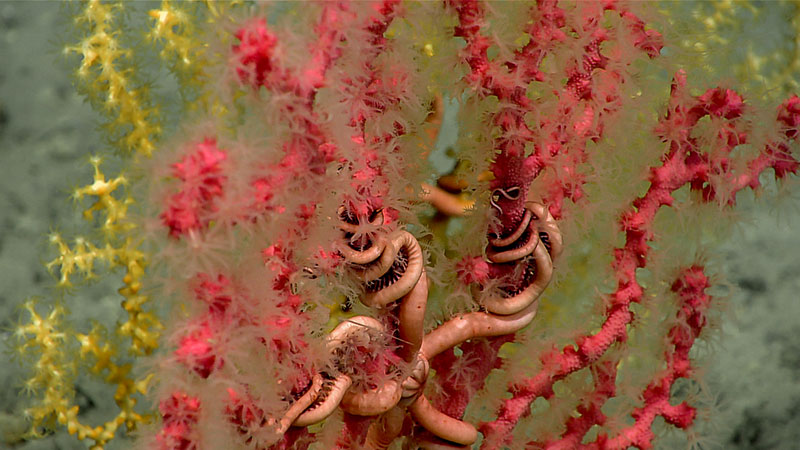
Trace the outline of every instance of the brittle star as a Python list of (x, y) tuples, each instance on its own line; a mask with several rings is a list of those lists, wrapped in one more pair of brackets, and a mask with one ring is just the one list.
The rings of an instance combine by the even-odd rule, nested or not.
[[(381, 420), (374, 422), (367, 433), (367, 448), (385, 448), (399, 435), (406, 408), (416, 423), (439, 438), (458, 445), (471, 445), (477, 438), (477, 431), (473, 425), (440, 412), (429, 401), (423, 392), (430, 366), (429, 360), (448, 348), (454, 347), (470, 339), (511, 334), (527, 326), (534, 319), (538, 306), (538, 298), (552, 277), (552, 259), (561, 252), (561, 236), (557, 226), (544, 205), (528, 202), (521, 222), (509, 235), (490, 239), (487, 257), (492, 264), (524, 263), (523, 274), (516, 285), (483, 299), (481, 311), (457, 315), (424, 336), (423, 326), (428, 290), (422, 251), (414, 236), (402, 229), (384, 236), (380, 233), (360, 233), (361, 221), (367, 222), (370, 229), (377, 230), (384, 221), (383, 211), (379, 211), (357, 220), (347, 210), (340, 210), (341, 228), (345, 237), (339, 250), (346, 260), (361, 272), (367, 291), (361, 302), (384, 312), (397, 310), (397, 328), (389, 334), (380, 320), (365, 316), (357, 316), (340, 323), (327, 338), (328, 351), (333, 355), (345, 353), (345, 347), (360, 342), (363, 346), (388, 335), (400, 345), (396, 353), (407, 363), (407, 374), (386, 380), (382, 386), (354, 387), (352, 372), (340, 358), (334, 358), (334, 364), (313, 378), (311, 385), (292, 406), (282, 422), (290, 419), (294, 426), (307, 426), (325, 419), (338, 408), (357, 416), (380, 416)], [(514, 189), (508, 189), (498, 194), (509, 198), (514, 197)]]

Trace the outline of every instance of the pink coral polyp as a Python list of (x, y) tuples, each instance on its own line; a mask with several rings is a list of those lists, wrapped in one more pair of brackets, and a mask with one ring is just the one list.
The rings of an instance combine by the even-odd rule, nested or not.
[(180, 162), (173, 164), (172, 175), (180, 181), (178, 191), (168, 198), (165, 211), (160, 215), (164, 225), (169, 228), (169, 235), (174, 238), (179, 238), (191, 231), (205, 228), (209, 222), (208, 215), (216, 210), (214, 200), (223, 195), (223, 188), (226, 181), (226, 176), (222, 175), (222, 163), (227, 159), (227, 153), (217, 147), (216, 138), (207, 138), (201, 142), (192, 145), (193, 151), (182, 158)]
[(268, 31), (265, 19), (258, 19), (250, 22), (238, 30), (234, 36), (241, 42), (233, 47), (233, 53), (238, 59), (237, 74), (243, 84), (250, 85), (255, 88), (265, 84), (268, 74), (273, 70), (272, 53), (277, 41), (276, 37)]

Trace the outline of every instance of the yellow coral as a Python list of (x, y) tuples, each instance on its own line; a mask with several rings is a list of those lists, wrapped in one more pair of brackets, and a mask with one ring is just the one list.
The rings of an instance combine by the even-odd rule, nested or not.
[[(36, 301), (29, 301), (23, 305), (29, 316), (28, 322), (17, 326), (16, 334), (21, 343), (18, 348), (23, 355), (39, 355), (33, 366), (33, 374), (25, 383), (26, 391), (39, 396), (38, 402), (26, 411), (33, 422), (33, 435), (40, 426), (51, 427), (58, 423), (82, 440), (87, 438), (94, 441), (93, 449), (102, 449), (123, 423), (131, 431), (139, 424), (150, 420), (151, 416), (135, 412), (136, 395), (146, 393), (150, 375), (138, 380), (131, 377), (131, 363), (119, 363), (123, 358), (113, 340), (105, 338), (105, 329), (98, 324), (88, 334), (70, 333), (63, 329), (62, 319), (66, 313), (64, 306), (57, 302), (46, 316), (36, 312)], [(92, 196), (96, 200), (83, 211), (83, 217), (92, 223), (95, 213), (103, 216), (98, 225), (105, 237), (103, 245), (96, 245), (82, 237), (75, 238), (71, 248), (59, 233), (52, 233), (49, 240), (57, 249), (59, 255), (45, 266), (52, 271), (59, 270), (59, 286), (71, 286), (73, 276), (89, 279), (95, 277), (95, 262), (104, 262), (110, 269), (124, 267), (123, 286), (117, 291), (126, 299), (121, 303), (128, 316), (123, 323), (117, 324), (116, 332), (119, 336), (130, 339), (129, 353), (135, 355), (150, 354), (157, 346), (162, 325), (153, 313), (143, 310), (150, 298), (140, 293), (147, 257), (138, 247), (138, 241), (123, 234), (135, 226), (127, 220), (127, 208), (133, 201), (126, 193), (117, 198), (119, 188), (126, 185), (126, 179), (122, 176), (107, 180), (100, 167), (103, 159), (94, 156), (89, 160), (95, 171), (91, 184), (75, 189), (73, 196), (77, 201)], [(91, 426), (81, 423), (78, 418), (79, 406), (71, 404), (74, 397), (74, 380), (79, 365), (90, 358), (93, 362), (89, 371), (116, 388), (115, 401), (119, 409), (118, 415), (99, 426)], [(72, 337), (81, 345), (76, 359), (68, 351)]]
[[(123, 422), (131, 431), (139, 424), (151, 420), (150, 416), (136, 413), (133, 408), (136, 404), (135, 393), (144, 394), (150, 381), (151, 375), (137, 381), (129, 377), (130, 364), (118, 365), (112, 361), (117, 355), (113, 345), (103, 340), (97, 327), (87, 335), (76, 334), (81, 346), (79, 361), (64, 351), (68, 346), (69, 334), (62, 330), (62, 318), (66, 313), (64, 306), (57, 302), (45, 316), (37, 313), (35, 300), (31, 300), (22, 305), (30, 317), (28, 323), (19, 325), (16, 330), (16, 336), (22, 342), (17, 349), (24, 355), (37, 355), (33, 376), (26, 381), (25, 386), (27, 393), (40, 395), (39, 401), (25, 411), (33, 424), (31, 435), (39, 435), (39, 426), (52, 427), (57, 423), (66, 427), (70, 434), (75, 434), (82, 440), (87, 438), (94, 441), (93, 449), (102, 449)], [(106, 371), (106, 382), (117, 386), (116, 402), (120, 410), (117, 416), (100, 426), (92, 426), (81, 423), (78, 418), (79, 406), (71, 404), (75, 394), (74, 380), (79, 364), (91, 352), (96, 361), (91, 371), (98, 375)]]
[[(147, 13), (153, 21), (148, 38), (153, 42), (161, 45), (160, 55), (175, 75), (182, 89), (191, 91), (194, 95), (185, 99), (189, 110), (213, 111), (218, 116), (227, 112), (215, 92), (207, 87), (207, 76), (205, 69), (211, 65), (211, 57), (208, 53), (208, 45), (200, 40), (195, 20), (200, 14), (197, 3), (175, 2), (168, 0), (162, 0), (160, 8), (151, 10)], [(221, 2), (205, 1), (203, 3), (207, 11), (207, 20), (212, 23), (225, 17), (230, 8), (240, 5), (241, 1)], [(217, 35), (220, 41), (225, 41), (225, 37)]]
[(86, 35), (77, 46), (67, 46), (66, 52), (79, 54), (83, 58), (76, 75), (88, 92), (89, 98), (98, 101), (111, 120), (107, 127), (111, 136), (117, 136), (119, 145), (126, 150), (147, 156), (151, 155), (155, 147), (154, 139), (160, 132), (160, 127), (155, 121), (156, 109), (149, 106), (148, 90), (143, 86), (136, 87), (131, 60), (132, 52), (121, 45), (118, 38), (119, 30), (114, 29), (115, 11), (122, 8), (121, 4), (105, 4), (97, 0), (88, 0), (82, 12), (76, 19), (76, 26), (84, 29)]
[(191, 89), (201, 94), (189, 105), (190, 109), (202, 108), (206, 106), (208, 90), (202, 90), (206, 80), (204, 69), (207, 65), (206, 56), (206, 45), (197, 39), (197, 32), (193, 21), (194, 17), (186, 12), (183, 8), (194, 7), (190, 4), (184, 4), (177, 6), (168, 0), (164, 0), (161, 4), (161, 8), (150, 10), (148, 14), (153, 20), (153, 27), (149, 35), (149, 39), (162, 44), (161, 58), (166, 61), (184, 89)]

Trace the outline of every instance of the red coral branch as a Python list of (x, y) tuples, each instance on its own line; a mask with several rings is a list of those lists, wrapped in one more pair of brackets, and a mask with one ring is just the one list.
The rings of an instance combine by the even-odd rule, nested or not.
[(169, 235), (174, 238), (178, 238), (190, 232), (205, 228), (210, 221), (209, 214), (216, 210), (215, 200), (222, 195), (226, 178), (222, 173), (222, 165), (227, 157), (227, 153), (217, 147), (216, 138), (207, 138), (203, 141), (192, 145), (192, 153), (185, 155), (180, 162), (173, 164), (173, 176), (180, 180), (179, 191), (168, 198), (166, 209), (161, 216), (163, 222), (169, 229)]
[[(251, 188), (229, 223), (234, 226), (293, 211), (281, 224), (292, 224), (264, 242), (254, 240), (259, 288), (249, 289), (229, 271), (191, 274), (196, 313), (175, 336), (172, 356), (197, 381), (224, 381), (228, 396), (216, 404), (246, 446), (275, 449), (306, 448), (315, 436), (304, 428), (340, 408), (347, 412), (336, 443), (339, 448), (386, 447), (401, 433), (416, 438), (469, 445), (477, 439), (475, 427), (461, 420), (473, 394), (482, 389), (491, 370), (501, 367), (499, 348), (532, 320), (563, 244), (555, 220), (563, 217), (565, 198), (576, 204), (586, 197), (581, 167), (592, 161), (586, 145), (603, 137), (604, 129), (623, 107), (623, 90), (629, 66), (637, 56), (657, 57), (662, 49), (661, 36), (617, 1), (580, 2), (570, 17), (555, 0), (541, 0), (531, 8), (525, 30), (531, 40), (508, 57), (488, 58), (494, 39), (486, 34), (484, 3), (448, 1), (458, 18), (454, 34), (466, 41), (460, 57), (469, 70), (463, 81), (480, 96), (496, 96), (500, 106), (487, 119), (497, 133), (488, 146), (494, 178), (490, 185), (500, 226), (491, 230), (486, 258), (467, 256), (456, 268), (464, 284), (505, 284), (481, 298), (481, 310), (455, 316), (426, 335), (423, 326), (428, 293), (425, 255), (416, 238), (403, 229), (387, 234), (384, 225), (397, 220), (397, 212), (387, 200), (398, 139), (416, 130), (396, 119), (380, 132), (372, 132), (368, 123), (408, 101), (414, 70), (383, 62), (390, 23), (405, 12), (397, 0), (372, 3), (362, 15), (348, 2), (323, 3), (304, 65), (288, 68), (281, 56), (284, 44), (262, 18), (247, 22), (234, 34), (239, 43), (230, 47), (233, 77), (257, 100), (264, 90), (289, 130), (278, 144), (282, 152), (279, 162), (257, 162), (257, 176), (242, 181)], [(601, 433), (593, 443), (581, 444), (590, 428), (608, 421), (601, 408), (615, 393), (618, 363), (607, 350), (626, 341), (633, 318), (631, 303), (640, 303), (645, 293), (635, 274), (649, 262), (655, 214), (664, 206), (672, 206), (674, 192), (687, 184), (701, 201), (733, 206), (738, 190), (759, 187), (759, 176), (770, 167), (780, 179), (800, 168), (786, 144), (800, 135), (800, 99), (794, 96), (782, 104), (776, 117), (782, 133), (748, 161), (732, 155), (749, 137), (746, 103), (736, 91), (716, 88), (694, 98), (687, 93), (685, 74), (675, 74), (668, 111), (654, 131), (667, 145), (660, 164), (649, 169), (649, 189), (629, 205), (617, 221), (626, 243), (614, 251), (612, 267), (617, 287), (608, 297), (600, 332), (580, 335), (572, 344), (541, 355), (542, 371), (514, 381), (494, 420), (482, 424), (483, 448), (494, 449), (509, 443), (513, 430), (537, 398), (554, 398), (553, 384), (586, 367), (592, 372), (593, 385), (560, 436), (545, 442), (529, 442), (528, 448), (649, 448), (653, 439), (651, 424), (657, 415), (681, 429), (692, 424), (696, 411), (688, 404), (670, 405), (670, 389), (677, 379), (692, 375), (689, 351), (706, 324), (708, 279), (699, 265), (684, 270), (671, 288), (679, 298), (677, 324), (669, 330), (669, 346), (664, 353), (666, 368), (642, 391), (642, 404), (631, 413), (635, 423), (611, 437)], [(338, 239), (317, 254), (328, 272), (342, 263), (363, 277), (363, 303), (382, 319), (370, 325), (350, 320), (337, 327), (327, 345), (331, 361), (312, 360), (307, 339), (309, 317), (293, 287), (305, 262), (296, 261), (296, 250), (307, 237), (319, 203), (331, 193), (316, 186), (334, 160), (348, 177), (349, 188), (340, 194)], [(178, 186), (160, 217), (172, 239), (210, 228), (227, 187), (229, 154), (208, 137), (172, 166)], [(202, 393), (195, 397), (173, 387), (159, 406), (164, 421), (157, 441), (162, 448), (187, 449), (198, 447), (197, 424), (203, 412)], [(252, 392), (253, 384), (241, 379), (226, 348), (246, 328), (252, 344), (276, 362), (263, 377), (275, 379), (282, 397), (279, 408)], [(318, 90), (332, 82), (346, 112), (343, 124), (350, 140), (336, 141), (317, 99)], [(554, 86), (555, 114), (539, 116), (526, 88), (535, 80)], [(358, 68), (353, 75), (333, 68), (354, 28), (364, 50), (347, 61)], [(559, 73), (548, 73), (541, 63), (566, 45), (572, 53)], [(528, 201), (530, 183), (540, 176), (549, 177), (545, 205)], [(423, 392), (430, 366), (434, 368), (442, 391), (429, 402)], [(708, 119), (715, 133), (710, 144), (693, 136), (701, 119)], [(373, 336), (390, 336), (400, 350), (378, 342)], [(605, 43), (618, 41), (627, 50), (609, 50)], [(379, 382), (352, 381), (363, 372)], [(623, 25), (621, 30), (607, 27), (609, 16)], [(304, 201), (286, 199), (301, 189)], [(351, 350), (360, 357), (344, 358)]]
[[(773, 167), (777, 178), (796, 172), (800, 165), (788, 152), (785, 141), (769, 143), (761, 154), (748, 164), (750, 171), (736, 175), (730, 171), (729, 154), (736, 145), (746, 141), (747, 134), (742, 122), (737, 120), (742, 116), (744, 106), (741, 97), (732, 90), (712, 89), (696, 98), (686, 95), (686, 76), (681, 71), (675, 75), (668, 114), (660, 122), (656, 132), (669, 146), (660, 166), (651, 169), (649, 178), (651, 185), (645, 194), (634, 201), (631, 208), (622, 214), (619, 223), (625, 237), (625, 246), (615, 249), (613, 266), (618, 286), (609, 297), (609, 306), (605, 313), (606, 318), (599, 332), (576, 339), (574, 344), (545, 354), (542, 359), (544, 369), (533, 377), (518, 381), (509, 389), (513, 397), (503, 402), (496, 420), (482, 424), (481, 429), (486, 437), (483, 448), (496, 448), (507, 440), (516, 423), (529, 412), (531, 403), (538, 397), (551, 398), (553, 384), (580, 369), (595, 363), (613, 344), (627, 340), (627, 327), (633, 319), (629, 304), (641, 302), (643, 289), (636, 279), (636, 270), (645, 267), (650, 248), (648, 244), (653, 238), (652, 225), (656, 212), (663, 206), (671, 206), (673, 202), (672, 192), (687, 184), (703, 194), (702, 199), (707, 202), (724, 192), (728, 205), (733, 205), (737, 191), (752, 184), (764, 169)], [(718, 146), (703, 153), (696, 139), (691, 136), (691, 132), (701, 118), (708, 116), (720, 120)], [(785, 138), (797, 138), (796, 125), (800, 116), (797, 97), (792, 97), (782, 104), (776, 120), (785, 125)], [(738, 181), (733, 183), (709, 185), (710, 174), (719, 174), (724, 179)], [(667, 418), (680, 425), (683, 421), (674, 409)], [(650, 397), (655, 398), (655, 392), (651, 390)]]

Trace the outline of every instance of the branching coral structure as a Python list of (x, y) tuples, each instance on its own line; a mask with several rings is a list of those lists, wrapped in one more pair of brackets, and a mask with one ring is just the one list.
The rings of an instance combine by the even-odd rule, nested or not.
[[(78, 22), (91, 31), (83, 46), (69, 47), (83, 56), (78, 74), (94, 102), (107, 103), (113, 140), (130, 151), (130, 176), (106, 180), (95, 161), (95, 184), (76, 193), (100, 198), (85, 214), (106, 211), (107, 247), (81, 243), (73, 250), (55, 235), (62, 256), (51, 264), (66, 285), (75, 270), (91, 273), (94, 259), (127, 268), (122, 294), (132, 317), (119, 331), (132, 340), (142, 377), (134, 382), (125, 366), (106, 361), (96, 370), (118, 369), (120, 417), (98, 430), (79, 423), (67, 388), (47, 393), (32, 414), (36, 427), (60, 422), (102, 448), (125, 421), (141, 449), (255, 448), (259, 449), (354, 448), (496, 449), (651, 448), (665, 429), (682, 430), (691, 442), (704, 411), (696, 360), (699, 344), (719, 321), (712, 256), (705, 252), (710, 228), (732, 224), (738, 195), (759, 190), (768, 177), (790, 187), (799, 168), (800, 98), (790, 95), (775, 108), (755, 105), (734, 89), (693, 79), (654, 8), (622, 1), (410, 2), (386, 1), (185, 6), (167, 1), (147, 14), (153, 22), (150, 37), (179, 84), (183, 110), (177, 123), (161, 123), (141, 90), (130, 87), (126, 70), (101, 69), (126, 56), (111, 30), (115, 9), (96, 1), (87, 2)], [(40, 365), (52, 370), (64, 362), (52, 354), (67, 337), (55, 331), (62, 309), (46, 318), (28, 305), (33, 322), (19, 327), (20, 350), (41, 352)], [(452, 106), (457, 104), (456, 142), (448, 153), (437, 144)], [(155, 417), (134, 412), (133, 391), (152, 396)], [(92, 340), (101, 334), (79, 335), (82, 353), (109, 359)], [(118, 201), (109, 193), (126, 185), (131, 197)], [(160, 321), (141, 305), (156, 298)], [(39, 373), (30, 384), (36, 391), (51, 380)], [(688, 394), (675, 393), (686, 382)]]

